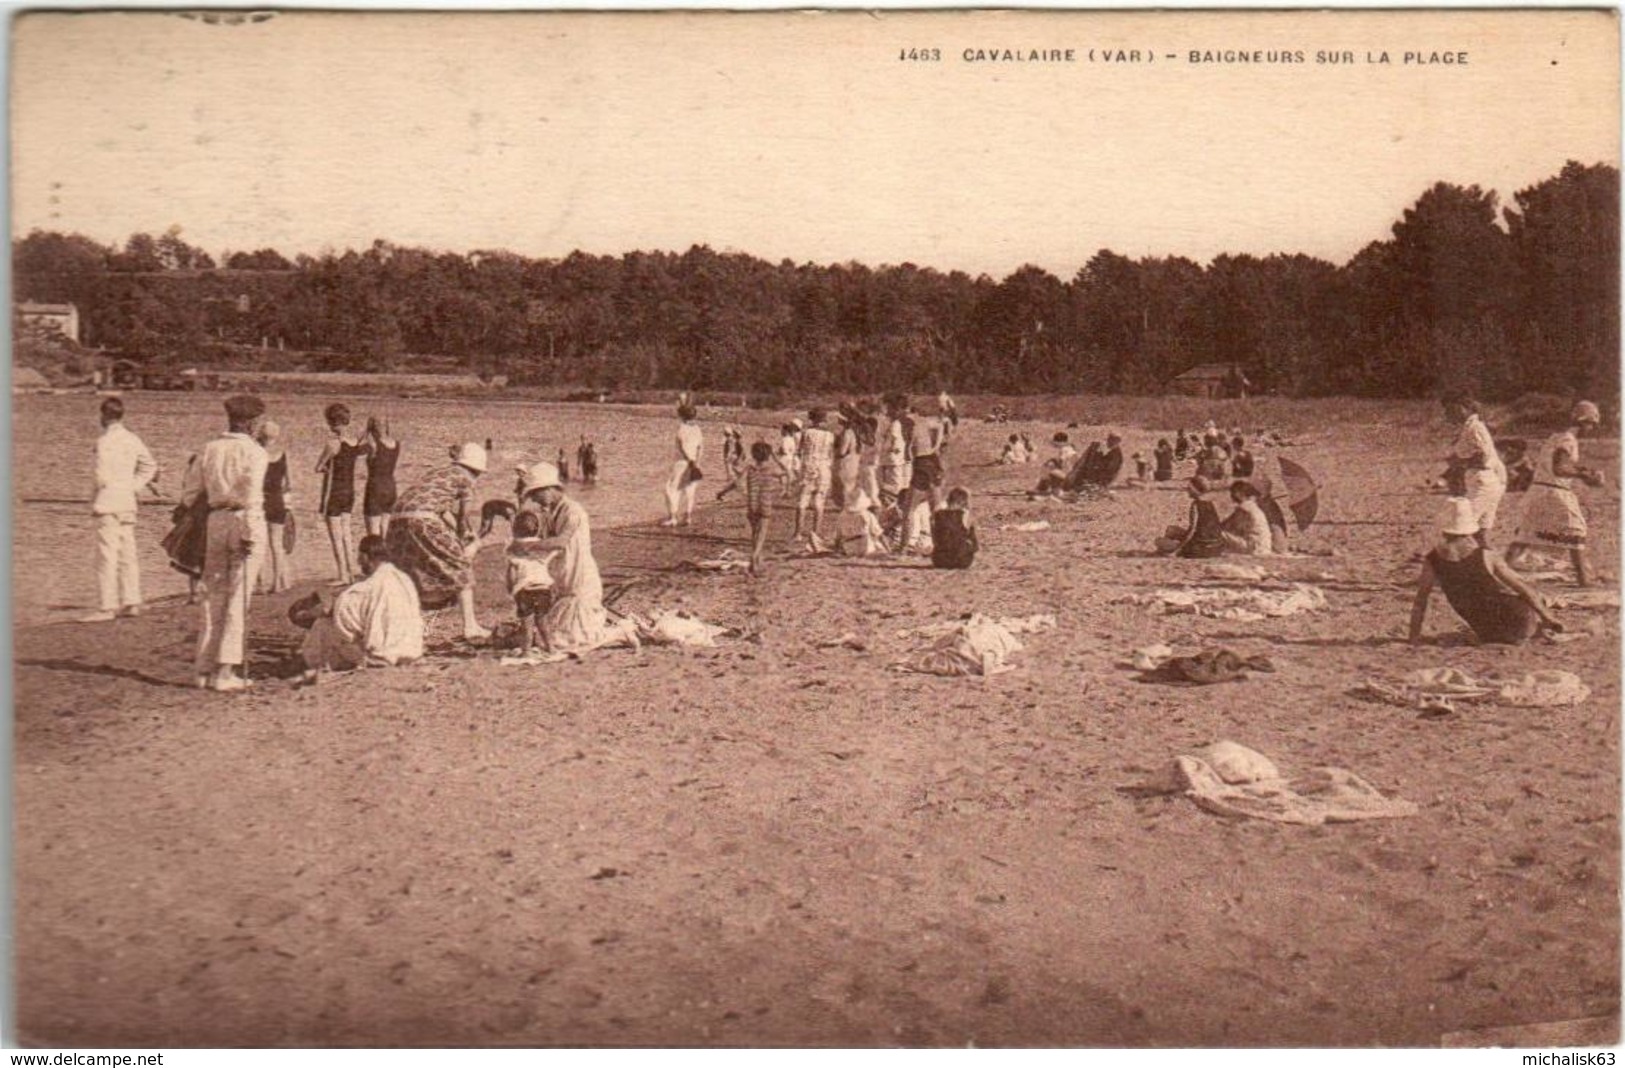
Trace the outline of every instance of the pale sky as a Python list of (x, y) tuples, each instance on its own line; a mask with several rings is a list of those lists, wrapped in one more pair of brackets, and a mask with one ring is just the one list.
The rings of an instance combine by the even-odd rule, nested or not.
[[(1612, 12), (1528, 11), (1156, 13), (484, 14), (282, 13), (256, 25), (212, 26), (164, 13), (28, 15), (14, 23), (12, 66), (13, 234), (40, 228), (82, 232), (106, 243), (180, 224), (185, 239), (214, 253), (271, 246), (287, 254), (368, 246), (374, 238), (455, 251), (502, 248), (533, 256), (686, 248), (698, 242), (776, 260), (917, 264), (1001, 275), (1030, 262), (1068, 278), (1100, 247), (1128, 255), (1305, 252), (1341, 263), (1388, 227), (1436, 180), (1513, 192), (1556, 173), (1567, 159), (1619, 164), (1619, 38)], [(1301, 51), (1305, 63), (1190, 64), (1190, 50)], [(965, 49), (1074, 49), (1073, 63), (966, 62)], [(1090, 62), (1089, 48), (1154, 52), (1152, 64)], [(1405, 51), (1468, 53), (1466, 66), (1403, 64)], [(1318, 50), (1355, 52), (1354, 65), (1316, 64)], [(899, 60), (908, 47), (940, 49), (940, 62)]]

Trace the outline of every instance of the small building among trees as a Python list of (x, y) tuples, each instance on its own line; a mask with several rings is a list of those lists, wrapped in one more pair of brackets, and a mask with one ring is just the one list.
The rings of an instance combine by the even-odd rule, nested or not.
[(17, 311), (22, 328), (34, 328), (44, 333), (56, 333), (76, 343), (80, 341), (80, 319), (77, 307), (71, 303), (38, 303), (25, 301), (18, 304)]
[(1188, 369), (1168, 382), (1168, 392), (1211, 399), (1240, 399), (1249, 395), (1252, 386), (1237, 363), (1212, 363), (1198, 365)]

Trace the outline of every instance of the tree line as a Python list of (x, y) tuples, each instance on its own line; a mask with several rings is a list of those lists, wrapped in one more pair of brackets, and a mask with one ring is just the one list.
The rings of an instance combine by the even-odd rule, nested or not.
[(1619, 387), (1619, 173), (1615, 167), (1570, 162), (1555, 176), (1517, 192), (1503, 209), (1495, 192), (1438, 182), (1401, 213), (1386, 239), (1373, 241), (1341, 266), (1305, 255), (1220, 255), (1205, 267), (1182, 256), (1132, 258), (1100, 249), (1068, 281), (1029, 264), (1000, 279), (915, 266), (776, 262), (708, 247), (536, 260), (501, 250), (451, 253), (375, 241), (370, 248), (288, 259), (273, 249), (223, 253), (219, 261), (171, 232), (134, 235), (117, 249), (78, 235), (37, 230), (12, 243), (16, 298), (76, 304), (89, 342), (136, 358), (252, 364), (270, 348), (297, 351), (313, 369), (386, 370), (432, 363), (533, 382), (599, 387), (862, 392), (951, 389), (969, 392), (1157, 392), (1175, 375), (1200, 363), (1236, 363), (1258, 389), (1289, 395), (1421, 396), (1442, 389), (1467, 388), (1492, 399), (1532, 391), (1615, 396)]

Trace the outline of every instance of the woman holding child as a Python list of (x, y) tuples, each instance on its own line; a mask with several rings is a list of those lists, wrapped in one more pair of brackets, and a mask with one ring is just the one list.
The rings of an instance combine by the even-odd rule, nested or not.
[(555, 655), (586, 651), (619, 641), (636, 645), (635, 628), (627, 624), (611, 626), (604, 606), (601, 576), (592, 551), (589, 519), (585, 508), (565, 494), (555, 465), (542, 461), (520, 472), (520, 509), (534, 509), (540, 517), (540, 537), (514, 539), (509, 549), (510, 556), (552, 557), (551, 572), (553, 581), (551, 603), (540, 625), (544, 647)]

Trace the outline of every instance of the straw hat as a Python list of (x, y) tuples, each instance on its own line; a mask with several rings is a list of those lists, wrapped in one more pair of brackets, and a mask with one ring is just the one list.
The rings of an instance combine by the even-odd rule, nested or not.
[(1473, 513), (1472, 503), (1467, 499), (1460, 497), (1452, 497), (1447, 502), (1442, 533), (1454, 536), (1473, 536), (1479, 532), (1480, 526)]
[(1601, 424), (1601, 415), (1598, 406), (1591, 401), (1581, 400), (1574, 406), (1571, 417), (1574, 423), (1589, 422), (1595, 424)]
[(458, 447), (453, 457), (454, 462), (473, 471), (478, 474), (484, 473), (488, 467), (488, 456), (484, 446), (474, 442), (467, 442)]
[(518, 468), (521, 483), (520, 494), (524, 495), (536, 490), (561, 487), (559, 468), (555, 464), (543, 461), (527, 467)]

